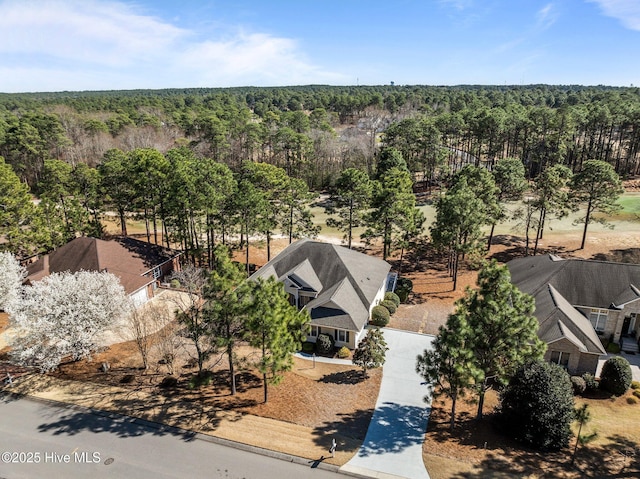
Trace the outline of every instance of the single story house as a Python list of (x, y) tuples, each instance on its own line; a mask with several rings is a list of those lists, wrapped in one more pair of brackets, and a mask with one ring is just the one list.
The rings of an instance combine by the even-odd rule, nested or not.
[(536, 313), (540, 325), (538, 336), (549, 345), (544, 359), (560, 364), (573, 374), (586, 372), (595, 373), (599, 357), (606, 354), (602, 341), (620, 342), (623, 337), (637, 338), (640, 328), (640, 265), (579, 259), (564, 259), (554, 255), (542, 255), (513, 260), (508, 263), (512, 283), (522, 291), (535, 297)]
[(388, 278), (391, 267), (386, 261), (340, 246), (307, 239), (303, 239), (290, 245), (274, 258), (253, 274), (250, 279), (275, 277), (283, 283), (291, 304), (301, 310), (306, 309), (311, 315), (311, 330), (307, 341), (315, 342), (320, 333), (330, 334), (334, 338), (336, 346), (346, 346), (353, 350), (362, 338), (373, 307), (383, 300), (388, 284), (393, 284)]
[(27, 265), (27, 283), (37, 281), (53, 273), (87, 271), (106, 271), (118, 277), (123, 288), (136, 306), (142, 305), (154, 296), (155, 291), (166, 276), (180, 269), (179, 258), (181, 254), (152, 244), (126, 237), (121, 237), (107, 241), (89, 237), (78, 237), (55, 250), (41, 257), (35, 262)]

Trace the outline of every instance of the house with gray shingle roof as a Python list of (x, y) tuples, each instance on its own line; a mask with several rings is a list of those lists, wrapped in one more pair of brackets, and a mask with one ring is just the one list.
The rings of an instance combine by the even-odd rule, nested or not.
[(512, 282), (522, 291), (535, 297), (536, 313), (540, 326), (537, 335), (549, 345), (544, 359), (563, 365), (572, 373), (590, 372), (595, 373), (599, 357), (606, 354), (602, 340), (620, 342), (622, 337), (638, 338), (640, 330), (640, 265), (577, 259), (565, 259), (552, 255), (544, 255), (516, 259), (508, 263)]
[(341, 246), (304, 239), (290, 245), (274, 258), (253, 274), (249, 279), (275, 277), (283, 283), (292, 305), (309, 311), (311, 318), (311, 330), (308, 340), (315, 342), (319, 333), (329, 333), (334, 339), (337, 346), (345, 346), (354, 349), (363, 335), (364, 328), (368, 322), (372, 308), (382, 300), (386, 291), (390, 266), (387, 262)]
[(107, 241), (89, 237), (78, 237), (55, 250), (41, 257), (35, 262), (27, 265), (27, 283), (37, 281), (53, 273), (87, 271), (106, 271), (117, 276), (126, 293), (136, 305), (140, 305), (152, 298), (161, 281), (174, 270), (179, 270), (179, 253), (154, 245), (128, 237), (122, 237)]

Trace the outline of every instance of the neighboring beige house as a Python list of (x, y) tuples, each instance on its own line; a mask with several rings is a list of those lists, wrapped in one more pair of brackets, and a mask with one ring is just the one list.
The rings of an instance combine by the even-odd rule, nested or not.
[(595, 373), (599, 357), (606, 353), (601, 342), (611, 340), (617, 343), (625, 341), (625, 350), (627, 345), (637, 351), (637, 340), (640, 329), (640, 265), (576, 259), (565, 259), (552, 255), (544, 255), (517, 259), (508, 263), (513, 284), (524, 292), (534, 296), (536, 304), (535, 314), (540, 324), (538, 336), (549, 345), (544, 359), (560, 364), (574, 374), (586, 372)]
[(27, 282), (37, 281), (52, 273), (87, 271), (106, 271), (118, 277), (124, 289), (136, 306), (142, 305), (154, 296), (155, 291), (166, 276), (180, 269), (179, 258), (181, 254), (161, 247), (127, 237), (122, 237), (107, 241), (89, 237), (78, 237), (50, 253), (43, 256), (33, 263), (27, 265)]
[(373, 307), (383, 300), (388, 284), (393, 275), (389, 275), (390, 265), (385, 261), (336, 245), (304, 239), (292, 244), (252, 275), (250, 279), (274, 277), (283, 283), (292, 305), (309, 311), (311, 318), (311, 331), (307, 341), (315, 342), (319, 333), (329, 333), (334, 339), (336, 346), (346, 346), (353, 350), (362, 337)]

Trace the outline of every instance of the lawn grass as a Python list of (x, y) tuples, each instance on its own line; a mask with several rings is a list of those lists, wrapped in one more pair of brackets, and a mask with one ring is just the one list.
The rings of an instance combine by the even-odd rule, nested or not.
[[(591, 414), (591, 421), (583, 429), (582, 434), (594, 432), (598, 433), (597, 438), (589, 445), (606, 447), (615, 445), (622, 438), (640, 447), (640, 404), (628, 404), (625, 399), (632, 396), (631, 391), (623, 397), (606, 399), (590, 399), (576, 398), (576, 408), (586, 403)], [(576, 427), (573, 433), (577, 433)]]
[(615, 219), (623, 221), (640, 221), (640, 193), (626, 193), (619, 198), (617, 202), (623, 209), (614, 215)]

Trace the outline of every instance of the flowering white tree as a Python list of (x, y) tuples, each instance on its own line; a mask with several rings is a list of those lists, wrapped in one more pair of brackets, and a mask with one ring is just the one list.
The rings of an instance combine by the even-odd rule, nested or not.
[(66, 358), (78, 360), (89, 356), (98, 349), (98, 336), (108, 328), (120, 324), (124, 316), (129, 313), (127, 297), (117, 277), (110, 273), (81, 271), (76, 273), (55, 273), (29, 286), (22, 287), (18, 296), (8, 303), (6, 307), (13, 333), (9, 339), (12, 357), (20, 364), (37, 366), (43, 372), (53, 370)]
[(21, 285), (26, 275), (26, 271), (12, 254), (8, 252), (0, 252), (0, 311), (5, 309), (5, 306), (16, 296)]

